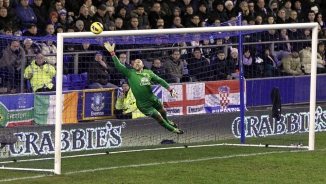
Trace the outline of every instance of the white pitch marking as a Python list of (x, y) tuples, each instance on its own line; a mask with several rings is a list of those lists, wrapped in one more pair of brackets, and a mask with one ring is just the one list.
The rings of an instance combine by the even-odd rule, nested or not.
[[(299, 152), (305, 152), (309, 150), (293, 150), (291, 151), (284, 151), (264, 152), (261, 153), (243, 154), (230, 155), (226, 156), (210, 157), (206, 158), (189, 160), (181, 160), (177, 161), (161, 162), (144, 164), (128, 165), (124, 166), (120, 166), (101, 168), (93, 169), (83, 170), (72, 172), (68, 172), (61, 174), (64, 175), (69, 175), (82, 173), (109, 170), (117, 169), (130, 168), (142, 167), (151, 166), (161, 165), (170, 164), (187, 163), (204, 161), (221, 159), (225, 159), (239, 157), (245, 157), (256, 156), (274, 154), (290, 153)], [(8, 182), (13, 181), (30, 179), (41, 178), (46, 177), (51, 175), (35, 175), (37, 176), (26, 177), (16, 178), (6, 179), (0, 180), (0, 182)]]

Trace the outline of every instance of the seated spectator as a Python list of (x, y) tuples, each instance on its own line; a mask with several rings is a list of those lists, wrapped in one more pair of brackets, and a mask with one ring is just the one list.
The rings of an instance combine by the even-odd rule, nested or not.
[(33, 92), (38, 92), (55, 91), (55, 88), (53, 83), (52, 82), (53, 77), (56, 75), (56, 71), (54, 67), (50, 64), (46, 62), (46, 61), (41, 53), (40, 53), (35, 56), (35, 60), (32, 61), (30, 65), (25, 68), (24, 74), (24, 78), (29, 79), (33, 90)]
[(0, 30), (2, 30), (6, 27), (10, 27), (14, 30), (16, 31), (18, 29), (19, 23), (20, 22), (18, 22), (12, 17), (8, 14), (8, 12), (7, 8), (3, 7), (0, 7)]
[(43, 0), (34, 0), (34, 1), (30, 6), (33, 10), (37, 18), (37, 26), (42, 28), (46, 26), (47, 22), (47, 18), (49, 14), (48, 13), (46, 5), (43, 2)]
[(54, 27), (55, 29), (58, 23), (59, 17), (59, 16), (57, 12), (53, 12), (51, 13), (50, 13), (48, 21), (48, 23), (52, 24)]
[(176, 49), (172, 51), (172, 53), (171, 57), (167, 58), (167, 59), (164, 63), (164, 67), (166, 70), (167, 77), (171, 83), (179, 83), (181, 82), (183, 77), (185, 74), (184, 68), (184, 64), (182, 60), (180, 58), (181, 54), (179, 50), (177, 49)]
[(148, 29), (150, 28), (148, 19), (148, 15), (147, 14), (144, 10), (144, 6), (140, 4), (141, 5), (138, 5), (136, 10), (134, 10), (131, 12), (131, 16), (132, 18), (134, 17), (138, 19), (138, 27), (141, 29)]
[(116, 102), (115, 107), (116, 109), (115, 114), (118, 119), (134, 119), (142, 117), (147, 117), (142, 113), (140, 111), (136, 105), (136, 101), (128, 83), (129, 82), (123, 82), (122, 85), (122, 94), (121, 92)]
[(177, 16), (173, 18), (173, 23), (171, 27), (172, 28), (184, 28), (184, 27), (181, 23), (181, 17)]
[[(79, 20), (81, 20), (82, 21), (84, 25), (84, 29), (87, 31), (90, 31), (90, 27), (92, 22), (92, 18), (89, 14), (88, 8), (84, 6), (83, 5), (80, 9), (80, 13), (78, 19), (77, 17), (77, 22)], [(76, 26), (77, 24), (77, 23), (76, 21)]]
[(283, 65), (284, 70), (283, 71), (283, 75), (296, 75), (294, 76), (304, 75), (304, 73), (301, 69), (301, 63), (297, 47), (293, 47), (292, 52), (292, 53), (284, 57), (281, 61), (281, 62)]
[(45, 31), (44, 36), (56, 36), (55, 31), (54, 25), (52, 24), (47, 24), (45, 28)]
[[(307, 43), (303, 49), (299, 51), (299, 56), (301, 60), (301, 65), (303, 66), (303, 70), (305, 74), (310, 74), (311, 72), (311, 44), (309, 43)], [(319, 59), (318, 54), (317, 57), (317, 73), (326, 73), (325, 64), (325, 60)]]
[(88, 10), (89, 15), (92, 17), (94, 16), (97, 11), (97, 8), (92, 4), (92, 0), (84, 0), (84, 2), (83, 6), (85, 6)]
[(206, 58), (203, 57), (201, 53), (201, 49), (199, 47), (195, 47), (193, 51), (193, 56), (189, 61), (187, 67), (192, 81), (209, 81), (210, 77), (212, 76), (210, 66), (210, 60)]
[(26, 58), (26, 64), (28, 64), (28, 66), (35, 57), (33, 56), (37, 53), (41, 52), (41, 49), (39, 45), (34, 43), (33, 44), (33, 40), (29, 38), (26, 38), (23, 42), (23, 48), (25, 52), (26, 55), (31, 55), (27, 57)]
[[(101, 5), (97, 7), (97, 12), (93, 15), (93, 19), (92, 17), (93, 22), (98, 22), (102, 23), (103, 26), (107, 23), (111, 22), (111, 20), (108, 13), (107, 14), (106, 6), (102, 4), (103, 5)], [(108, 27), (105, 27), (105, 30), (109, 30)]]
[(230, 56), (227, 59), (227, 75), (228, 73), (227, 79), (229, 79), (238, 78), (239, 76), (239, 66), (238, 49), (236, 48), (231, 48)]
[(25, 65), (25, 61), (26, 61), (24, 49), (21, 47), (19, 42), (20, 41), (14, 40), (2, 51), (3, 55), (1, 59), (0, 60), (0, 73), (7, 75), (5, 83), (7, 83), (8, 87), (11, 88), (11, 93), (16, 93), (16, 90), (18, 90), (20, 85), (21, 75), (21, 70)]
[(83, 21), (79, 20), (77, 20), (75, 25), (75, 29), (74, 32), (85, 32), (84, 23)]
[(37, 32), (37, 28), (35, 24), (30, 24), (27, 31), (22, 34), (24, 36), (40, 36), (42, 35)]
[(29, 0), (20, 0), (20, 2), (16, 8), (16, 12), (18, 16), (18, 17), (21, 21), (21, 25), (20, 23), (21, 29), (25, 29), (29, 27), (30, 27), (31, 24), (37, 24), (37, 18), (33, 10), (29, 5)]
[(103, 53), (100, 51), (96, 52), (95, 55), (94, 60), (90, 61), (89, 66), (93, 66), (92, 67), (88, 67), (87, 74), (88, 72), (88, 79), (91, 85), (89, 87), (90, 89), (107, 88), (118, 88), (117, 86), (111, 83), (109, 83), (110, 75), (113, 71), (113, 68), (108, 65), (103, 59)]
[(214, 65), (212, 67), (213, 73), (214, 71), (213, 80), (221, 80), (232, 79), (232, 77), (229, 73), (228, 75), (227, 64), (225, 53), (221, 50), (217, 52), (216, 57), (214, 57)]
[(275, 77), (280, 76), (282, 71), (281, 66), (277, 62), (278, 60), (272, 54), (269, 48), (267, 47), (266, 47), (263, 54), (262, 58), (264, 62), (264, 66), (265, 74), (266, 77)]
[(152, 65), (150, 69), (158, 76), (165, 80), (166, 81), (168, 81), (167, 78), (166, 72), (164, 66), (163, 68), (162, 63), (160, 59), (157, 58), (153, 60)]
[[(54, 38), (50, 36), (51, 37), (46, 37), (48, 40), (40, 44), (41, 48), (41, 51), (44, 56), (45, 60), (50, 64), (54, 66), (56, 66), (57, 59), (56, 55), (53, 54), (56, 54), (57, 53), (57, 49), (55, 45), (53, 43), (52, 39), (54, 39)], [(52, 55), (50, 55), (51, 53)]]
[(249, 48), (249, 47), (244, 49), (243, 59), (241, 60), (243, 60), (244, 76), (246, 78), (254, 78), (255, 76), (254, 66), (254, 62), (255, 62), (253, 57), (251, 55), (251, 51)]

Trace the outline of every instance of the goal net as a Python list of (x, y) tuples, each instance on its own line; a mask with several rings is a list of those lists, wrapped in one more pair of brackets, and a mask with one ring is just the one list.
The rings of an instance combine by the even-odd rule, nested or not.
[[(34, 121), (46, 123), (25, 127), (1, 128), (2, 148), (1, 169), (45, 171), (61, 174), (65, 159), (73, 159), (83, 156), (128, 152), (135, 151), (180, 148), (203, 145), (227, 145), (288, 148), (305, 148), (314, 149), (314, 130), (323, 131), (322, 126), (318, 123), (323, 117), (323, 106), (316, 106), (317, 40), (317, 23), (303, 23), (301, 24), (242, 26), (227, 26), (196, 28), (160, 29), (153, 30), (104, 32), (97, 36), (89, 32), (71, 33), (59, 33), (55, 41), (57, 49), (56, 78), (56, 93), (34, 94)], [(108, 41), (116, 44), (116, 54), (122, 63), (129, 67), (136, 58), (140, 58), (147, 69), (151, 69), (158, 75), (166, 80), (179, 94), (177, 99), (171, 98), (169, 92), (161, 86), (153, 84), (152, 89), (155, 95), (159, 97), (167, 111), (169, 119), (178, 124), (185, 134), (179, 135), (167, 131), (152, 118), (121, 119), (114, 107), (116, 100), (121, 91), (121, 86), (127, 79), (115, 69), (111, 57), (102, 45)], [(311, 49), (310, 75), (299, 75), (284, 72), (290, 64), (284, 58), (297, 52), (299, 58), (309, 56), (301, 54), (308, 45)], [(309, 40), (297, 37), (285, 40), (280, 39), (283, 29), (303, 31), (308, 29), (313, 37)], [(167, 67), (169, 61), (174, 64), (182, 62), (182, 77), (175, 77)], [(291, 68), (295, 59), (289, 57)], [(265, 54), (269, 49), (270, 55)], [(100, 83), (101, 88), (96, 83)]]

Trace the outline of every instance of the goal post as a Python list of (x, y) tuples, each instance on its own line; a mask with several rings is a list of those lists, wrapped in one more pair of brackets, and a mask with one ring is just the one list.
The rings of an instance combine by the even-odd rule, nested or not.
[[(59, 33), (58, 32), (57, 39), (57, 67), (56, 90), (56, 110), (55, 115), (56, 119), (55, 126), (55, 151), (54, 170), (55, 174), (61, 174), (61, 146), (62, 110), (62, 106), (57, 104), (62, 104), (62, 89), (63, 57), (63, 50), (64, 42), (63, 42), (65, 38), (78, 38), (103, 37), (103, 43), (108, 40), (104, 37), (118, 36), (122, 36), (151, 35), (166, 34), (203, 33), (230, 32), (247, 31), (258, 30), (281, 29), (285, 29), (312, 28), (312, 50), (311, 69), (310, 102), (309, 110), (310, 116), (310, 122), (314, 122), (315, 122), (315, 116), (312, 116), (315, 114), (316, 92), (316, 75), (317, 43), (317, 39), (318, 27), (317, 23), (302, 23), (298, 24), (282, 24), (266, 25), (244, 26), (236, 26), (216, 27), (194, 28), (163, 29), (147, 30), (141, 30), (109, 31), (105, 31), (98, 35), (96, 35), (90, 32)], [(313, 123), (309, 123), (309, 150), (314, 150), (315, 124)], [(242, 117), (242, 124), (245, 119)], [(245, 126), (240, 126), (243, 128)], [(243, 130), (240, 132), (244, 132)]]

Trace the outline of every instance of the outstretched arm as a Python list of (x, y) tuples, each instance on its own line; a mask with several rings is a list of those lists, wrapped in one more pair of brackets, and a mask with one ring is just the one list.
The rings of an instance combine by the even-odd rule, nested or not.
[(105, 42), (104, 45), (104, 46), (109, 52), (112, 57), (113, 61), (114, 61), (114, 65), (117, 67), (118, 71), (119, 71), (124, 74), (127, 78), (130, 76), (130, 69), (127, 68), (123, 65), (122, 65), (117, 56), (116, 56), (114, 51), (115, 45), (113, 42), (112, 46), (109, 42)]
[(151, 76), (153, 81), (156, 82), (165, 88), (170, 92), (172, 98), (177, 98), (178, 96), (178, 95), (175, 89), (171, 88), (167, 82), (163, 79), (153, 73), (152, 74)]

